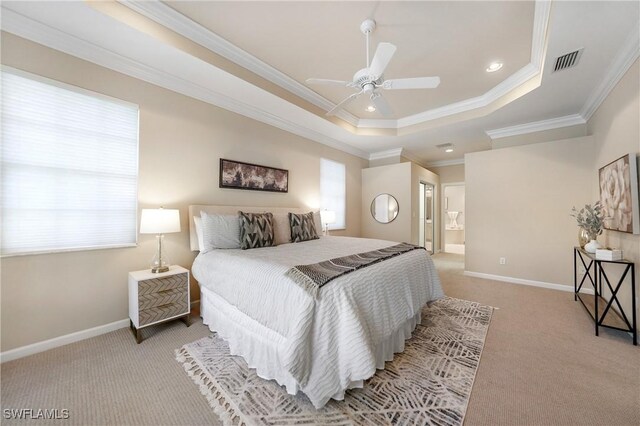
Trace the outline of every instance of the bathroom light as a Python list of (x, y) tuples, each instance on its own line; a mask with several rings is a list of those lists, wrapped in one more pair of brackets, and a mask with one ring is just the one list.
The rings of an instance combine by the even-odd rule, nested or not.
[(501, 69), (503, 65), (503, 63), (499, 62), (493, 62), (486, 68), (486, 72), (493, 72), (497, 71)]
[(371, 105), (370, 105), (366, 107), (366, 111), (371, 112), (375, 112), (376, 110), (375, 106)]

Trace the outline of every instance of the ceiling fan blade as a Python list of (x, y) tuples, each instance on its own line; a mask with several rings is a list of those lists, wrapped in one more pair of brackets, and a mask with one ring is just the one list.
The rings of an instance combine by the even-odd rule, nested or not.
[(390, 43), (384, 42), (379, 43), (375, 54), (371, 62), (369, 69), (369, 74), (374, 77), (374, 80), (380, 77), (383, 73), (394, 54), (396, 50), (396, 46)]
[(392, 116), (393, 112), (390, 106), (384, 97), (379, 94), (374, 94), (371, 99), (375, 106), (377, 111), (379, 111), (384, 117)]
[(353, 94), (346, 98), (335, 106), (331, 110), (326, 113), (327, 116), (331, 116), (335, 114), (335, 112), (343, 108), (354, 100), (364, 92), (364, 90), (361, 91)]
[(354, 82), (350, 81), (346, 81), (327, 79), (310, 78), (306, 80), (306, 84), (328, 85), (340, 86), (345, 87), (352, 87)]
[(408, 89), (430, 89), (438, 87), (440, 83), (440, 77), (421, 77), (419, 78), (411, 78), (397, 79), (385, 80), (382, 86), (385, 90)]

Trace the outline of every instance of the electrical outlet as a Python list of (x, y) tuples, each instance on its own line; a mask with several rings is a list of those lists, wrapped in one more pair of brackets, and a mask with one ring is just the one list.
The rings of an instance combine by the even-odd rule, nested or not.
[(505, 265), (506, 263), (506, 258), (504, 257), (500, 257), (499, 262), (500, 265)]

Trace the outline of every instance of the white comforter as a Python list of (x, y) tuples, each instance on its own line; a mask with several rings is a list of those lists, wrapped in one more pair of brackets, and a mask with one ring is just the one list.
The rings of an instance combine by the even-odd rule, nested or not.
[(282, 336), (284, 343), (279, 351), (279, 357), (284, 367), (297, 381), (300, 388), (316, 407), (321, 407), (332, 397), (339, 396), (353, 382), (366, 379), (374, 374), (376, 366), (375, 354), (378, 345), (391, 337), (409, 320), (419, 314), (425, 303), (443, 296), (439, 279), (431, 259), (424, 250), (415, 250), (342, 276), (325, 285), (316, 300), (283, 274), (294, 265), (317, 263), (328, 259), (377, 249), (397, 244), (389, 241), (341, 237), (323, 237), (318, 240), (251, 250), (217, 250), (199, 255), (194, 262), (192, 271), (199, 284), (214, 292), (249, 317)]

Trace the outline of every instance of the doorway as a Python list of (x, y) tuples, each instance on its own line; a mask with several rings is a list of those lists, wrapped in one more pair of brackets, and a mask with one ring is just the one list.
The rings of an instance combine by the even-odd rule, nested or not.
[(435, 223), (434, 218), (434, 185), (421, 181), (419, 187), (419, 210), (420, 214), (419, 221), (419, 238), (418, 236), (419, 245), (423, 247), (432, 254), (434, 253), (434, 227)]
[(465, 187), (464, 183), (443, 184), (443, 233), (443, 242), (442, 247), (444, 252), (461, 254), (465, 254)]

